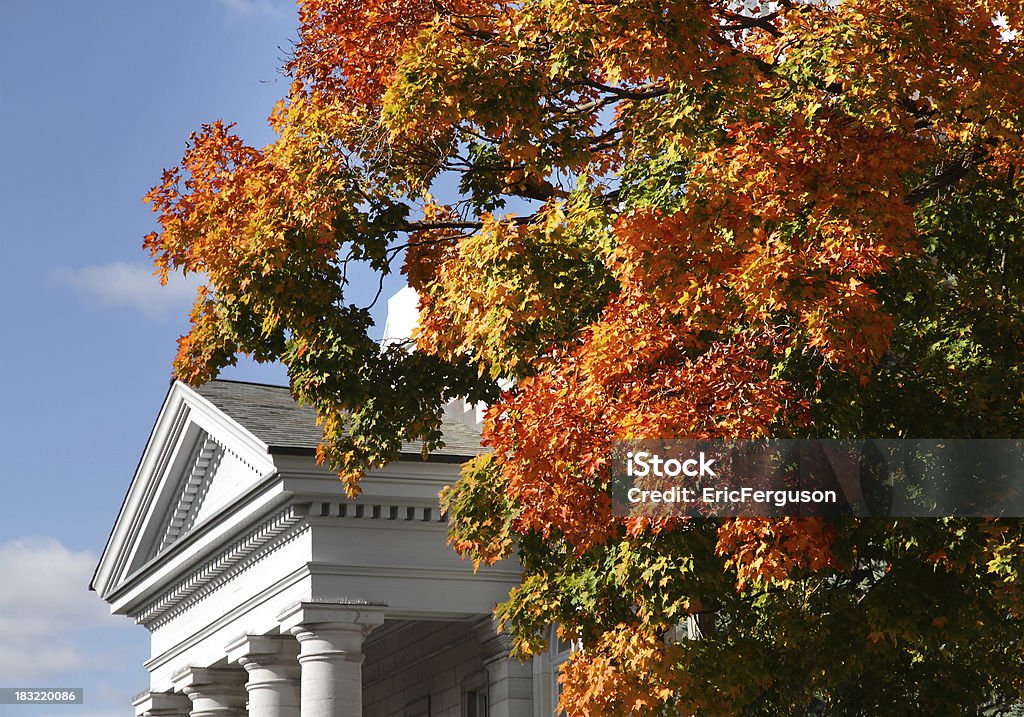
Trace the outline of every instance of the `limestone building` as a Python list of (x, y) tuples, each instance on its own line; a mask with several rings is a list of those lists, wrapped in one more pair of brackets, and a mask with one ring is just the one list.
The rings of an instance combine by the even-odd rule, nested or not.
[(504, 563), (476, 572), (447, 546), (445, 523), (437, 508), (437, 492), (456, 478), (460, 462), (479, 451), (479, 435), (459, 411), (444, 420), (446, 447), (424, 462), (416, 445), (399, 461), (366, 477), (360, 498), (347, 500), (336, 476), (315, 463), (314, 452), (320, 434), (312, 411), (295, 405), (286, 388), (216, 380), (196, 390), (178, 382), (171, 385), (91, 585), (116, 613), (133, 618), (151, 632), (150, 686), (133, 704), (138, 716), (365, 717), (548, 717), (554, 713), (557, 665), (567, 651), (555, 640), (552, 654), (525, 664), (509, 657), (507, 639), (495, 633), (490, 612), (519, 580), (517, 565)]
[[(557, 668), (568, 656), (568, 648), (553, 635), (551, 652), (526, 664), (508, 657), (508, 639), (495, 633), (490, 612), (520, 580), (519, 566), (506, 562), (475, 572), (446, 545), (446, 524), (438, 509), (438, 491), (457, 478), (460, 464), (480, 451), (481, 409), (456, 400), (447, 406), (443, 426), (446, 446), (423, 462), (419, 445), (409, 445), (401, 460), (364, 478), (359, 499), (347, 500), (338, 477), (314, 462), (320, 435), (313, 410), (298, 406), (284, 387), (215, 380), (196, 390), (177, 382), (170, 387), (90, 586), (119, 614), (131, 617), (151, 632), (150, 687), (134, 703), (137, 717), (495, 717), (552, 717), (557, 701)], [(389, 299), (383, 343), (407, 339), (417, 322), (417, 295), (408, 287)]]

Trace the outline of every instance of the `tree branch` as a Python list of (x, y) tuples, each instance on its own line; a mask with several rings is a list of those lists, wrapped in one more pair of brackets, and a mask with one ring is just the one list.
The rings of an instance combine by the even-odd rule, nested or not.
[(655, 98), (669, 94), (669, 89), (665, 87), (659, 87), (655, 85), (651, 85), (633, 90), (606, 85), (584, 77), (583, 84), (592, 88), (615, 96), (620, 99), (638, 100), (637, 101)]
[[(443, 221), (439, 222), (419, 221), (406, 222), (401, 231), (410, 232), (430, 231), (450, 229), (453, 230), (475, 230), (483, 228), (486, 224), (481, 221)], [(518, 225), (528, 224), (534, 220), (536, 215), (514, 217), (511, 221)]]
[(783, 33), (771, 22), (780, 16), (781, 11), (777, 11), (767, 15), (759, 17), (754, 17), (726, 11), (723, 15), (731, 24), (719, 26), (724, 30), (742, 30), (761, 29), (767, 32), (774, 37), (783, 37)]
[(988, 155), (988, 151), (980, 146), (974, 149), (962, 152), (951, 161), (940, 167), (932, 178), (911, 190), (904, 199), (905, 204), (912, 206), (936, 195), (942, 190), (952, 186), (961, 180), (975, 167), (984, 162)]

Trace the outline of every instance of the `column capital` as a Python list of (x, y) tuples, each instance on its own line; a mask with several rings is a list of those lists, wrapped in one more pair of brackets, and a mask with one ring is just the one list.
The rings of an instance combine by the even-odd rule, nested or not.
[(301, 602), (290, 606), (278, 615), (281, 632), (294, 634), (301, 646), (298, 661), (301, 666), (301, 715), (321, 717), (362, 717), (362, 689), (361, 666), (364, 656), (362, 651), (363, 641), (371, 630), (384, 622), (386, 606), (362, 601), (343, 601), (333, 602)]
[(136, 717), (186, 717), (191, 712), (191, 701), (183, 694), (171, 692), (155, 692), (147, 691), (138, 695), (133, 699), (132, 703)]
[(298, 661), (299, 643), (289, 636), (244, 635), (229, 643), (225, 648), (229, 661), (239, 663), (248, 672), (248, 679), (245, 686), (248, 693), (248, 717), (300, 717), (300, 665)]
[(297, 660), (299, 649), (298, 643), (292, 637), (281, 635), (244, 635), (237, 638), (224, 647), (229, 662), (241, 664), (243, 667), (254, 662), (280, 662), (286, 664)]
[(386, 605), (355, 600), (333, 602), (298, 602), (284, 609), (277, 617), (282, 633), (298, 634), (304, 626), (335, 626), (348, 629), (359, 628), (364, 636), (384, 622)]
[(242, 683), (238, 682), (239, 669), (228, 667), (199, 667), (192, 666), (181, 669), (171, 677), (176, 688), (183, 691), (188, 688), (211, 685), (236, 685), (241, 689)]
[(240, 668), (214, 668), (188, 667), (175, 674), (172, 679), (176, 689), (181, 690), (192, 701), (191, 717), (244, 717), (247, 694), (244, 686), (246, 673)]

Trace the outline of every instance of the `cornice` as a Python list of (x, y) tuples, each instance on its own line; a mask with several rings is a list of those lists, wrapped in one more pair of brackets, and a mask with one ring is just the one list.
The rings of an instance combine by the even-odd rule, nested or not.
[[(94, 575), (91, 586), (108, 602), (116, 600), (141, 567), (138, 560), (150, 557), (137, 552), (142, 549), (155, 553), (168, 549), (188, 531), (173, 527), (169, 533), (178, 533), (174, 538), (168, 533), (152, 535), (147, 539), (154, 519), (165, 516), (152, 513), (155, 503), (166, 488), (165, 482), (172, 467), (180, 458), (180, 451), (192, 451), (191, 436), (199, 435), (200, 446), (207, 438), (216, 441), (223, 452), (234, 455), (263, 479), (277, 471), (264, 443), (194, 390), (181, 382), (173, 382), (165, 399)], [(184, 520), (188, 520), (188, 511), (195, 505), (179, 505), (179, 496), (175, 496), (172, 509), (185, 508)], [(192, 467), (193, 478), (203, 479)]]
[(518, 582), (521, 578), (521, 571), (515, 568), (507, 569), (489, 566), (474, 572), (471, 566), (455, 568), (447, 567), (425, 567), (421, 565), (396, 564), (385, 566), (343, 566), (322, 562), (309, 562), (308, 567), (311, 575), (335, 575), (352, 577), (399, 578), (406, 580), (423, 579), (463, 581), (470, 579), (477, 583), (494, 582), (499, 583)]
[(180, 399), (180, 392), (176, 390), (176, 385), (172, 384), (141, 456), (133, 479), (118, 514), (90, 586), (106, 599), (116, 586), (116, 582), (123, 578), (129, 561), (134, 554), (130, 538), (138, 538), (148, 514), (142, 508), (150, 503), (159, 486), (159, 477), (165, 473), (187, 424), (190, 412), (189, 405)]
[(274, 596), (286, 591), (309, 576), (307, 566), (303, 564), (295, 567), (295, 569), (279, 577), (274, 583), (239, 605), (231, 609), (174, 646), (160, 654), (152, 657), (143, 664), (151, 673), (172, 661), (185, 652), (206, 640), (226, 626), (231, 624), (254, 607), (274, 598)]
[(408, 500), (396, 500), (367, 502), (335, 501), (318, 501), (311, 504), (309, 512), (310, 517), (338, 518), (352, 520), (367, 520), (391, 522), (413, 525), (420, 523), (434, 524), (447, 522), (446, 516), (441, 515), (438, 505), (411, 504)]
[(151, 630), (159, 628), (261, 561), (268, 555), (297, 537), (310, 527), (302, 522), (306, 514), (307, 506), (290, 505), (265, 521), (200, 565), (164, 592), (161, 597), (131, 614), (138, 622), (144, 624)]
[(258, 471), (263, 472), (274, 467), (274, 462), (269, 453), (269, 447), (245, 427), (223, 411), (198, 392), (186, 384), (178, 382), (174, 385), (181, 393), (184, 399), (201, 410), (197, 411), (196, 423), (218, 439), (223, 445), (242, 449), (248, 452), (254, 457), (260, 457), (259, 464), (251, 466)]
[[(386, 525), (399, 530), (443, 530), (446, 522), (435, 506), (411, 505), (398, 502), (364, 504), (344, 501), (322, 501), (306, 502), (294, 500), (289, 504), (201, 563), (162, 592), (161, 597), (128, 614), (153, 631), (189, 609), (284, 545), (314, 527), (339, 521), (353, 527)], [(448, 568), (431, 568), (413, 565), (394, 565), (374, 567), (342, 566), (310, 563), (312, 571), (324, 573), (339, 572), (352, 575), (426, 577), (457, 580), (465, 578), (468, 571)], [(501, 581), (518, 578), (519, 570), (491, 569), (477, 578)]]

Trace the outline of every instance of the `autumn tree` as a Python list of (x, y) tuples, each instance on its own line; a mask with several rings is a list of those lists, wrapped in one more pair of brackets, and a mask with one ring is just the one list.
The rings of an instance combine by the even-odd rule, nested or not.
[[(892, 0), (517, 0), (305, 0), (299, 4), (299, 37), (286, 67), (292, 86), (269, 118), (278, 139), (258, 150), (217, 121), (192, 135), (182, 161), (147, 195), (161, 226), (145, 240), (163, 277), (176, 270), (206, 274), (173, 369), (182, 380), (201, 384), (241, 354), (286, 364), (295, 398), (315, 407), (325, 430), (319, 453), (355, 495), (361, 474), (395, 459), (405, 439), (438, 447), (441, 406), (455, 396), (489, 403), (484, 437), (493, 450), (464, 466), (461, 480), (443, 494), (454, 549), (480, 564), (517, 554), (524, 581), (497, 610), (522, 655), (541, 649), (551, 623), (583, 645), (565, 669), (563, 707), (571, 715), (985, 715), (1002, 713), (1024, 693), (1024, 526), (1014, 519), (620, 520), (610, 513), (608, 458), (614, 440), (635, 437), (1022, 437), (1024, 425), (1024, 145), (1024, 6), (1017, 0), (905, 3)], [(413, 346), (378, 347), (365, 297), (351, 295), (346, 273), (354, 261), (382, 275), (401, 269), (420, 296), (421, 323)], [(701, 616), (703, 640), (665, 639), (687, 616)]]

